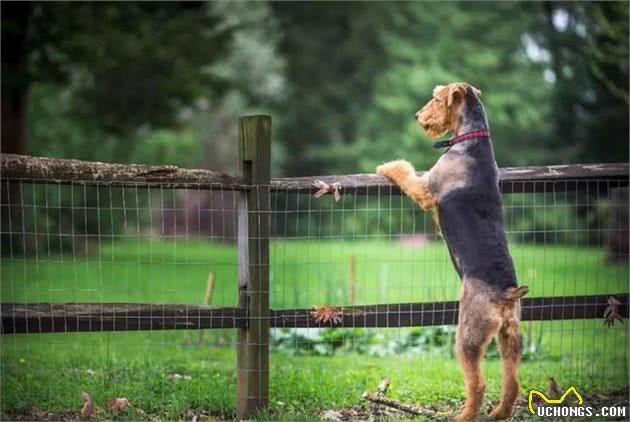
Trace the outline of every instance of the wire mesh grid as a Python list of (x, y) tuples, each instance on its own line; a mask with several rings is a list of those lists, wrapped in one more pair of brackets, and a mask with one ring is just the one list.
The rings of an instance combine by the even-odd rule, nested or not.
[[(139, 183), (131, 187), (115, 187), (105, 184), (87, 185), (78, 181), (67, 185), (13, 180), (2, 180), (2, 303), (160, 303), (238, 307), (238, 240), (267, 239), (266, 232), (238, 233), (239, 192), (231, 189), (204, 190), (194, 187), (176, 190)], [(337, 203), (332, 195), (316, 198), (309, 192), (292, 191), (272, 185), (255, 187), (269, 202), (270, 211), (249, 213), (249, 221), (270, 222), (269, 296), (272, 310), (309, 309), (314, 307), (437, 302), (457, 300), (461, 284), (430, 216), (420, 211), (415, 204), (388, 187), (374, 188), (365, 193), (345, 192)], [(235, 406), (237, 331), (233, 330), (153, 330), (139, 331), (2, 335), (2, 350), (2, 410), (9, 414), (33, 407), (74, 408), (82, 390), (91, 392), (97, 399), (127, 395), (144, 412), (171, 410), (178, 416), (191, 407), (231, 416)], [(395, 381), (394, 395), (403, 399), (437, 401), (463, 397), (463, 383), (453, 351), (454, 326), (365, 328), (361, 327), (322, 328), (310, 317), (303, 328), (272, 327), (269, 342), (260, 342), (261, 356), (270, 347), (270, 400), (273, 408), (303, 411), (356, 404), (361, 393), (387, 375)], [(619, 181), (569, 180), (547, 185), (539, 192), (503, 195), (505, 225), (520, 282), (530, 286), (530, 296), (561, 296), (628, 293), (627, 248), (619, 244), (627, 235), (627, 191), (616, 189)], [(563, 385), (611, 388), (627, 385), (628, 337), (624, 327), (603, 328), (600, 320), (522, 321), (523, 362), (521, 372), (522, 388), (538, 388), (552, 375)], [(498, 353), (491, 344), (484, 367), (490, 397), (496, 398), (500, 384)], [(514, 193), (537, 191), (528, 183), (506, 182)], [(273, 319), (263, 314), (257, 325), (264, 329)]]
[[(318, 199), (305, 192), (272, 192), (272, 234), (271, 302), (273, 309), (386, 304), (395, 313), (400, 313), (399, 303), (434, 303), (436, 313), (444, 309), (440, 302), (458, 300), (461, 284), (446, 247), (428, 213), (424, 213), (410, 200), (389, 187), (379, 187), (360, 193), (353, 191), (343, 194), (337, 203), (332, 194)], [(504, 195), (503, 202), (505, 227), (520, 283), (530, 287), (529, 298), (628, 293), (627, 189), (617, 189), (624, 180), (592, 180), (568, 179), (556, 182), (503, 182)], [(396, 318), (388, 318), (388, 328), (365, 328), (361, 327), (323, 328), (312, 319), (303, 328), (276, 328), (271, 332), (273, 389), (290, 392), (277, 398), (283, 403), (291, 398), (291, 383), (309, 384), (310, 401), (318, 402), (316, 406), (352, 406), (363, 391), (374, 390), (381, 378), (393, 379), (395, 390), (390, 393), (409, 402), (444, 401), (464, 398), (463, 379), (454, 353), (455, 327), (451, 325), (424, 327), (399, 327)], [(521, 377), (523, 390), (547, 387), (552, 376), (562, 385), (581, 385), (587, 388), (615, 389), (626, 385), (628, 376), (628, 336), (625, 327), (604, 328), (601, 319), (523, 321), (520, 328), (523, 351)], [(490, 399), (498, 399), (500, 387), (500, 363), (498, 350), (493, 341), (487, 352), (484, 370)]]
[[(79, 181), (68, 184), (46, 183), (3, 179), (2, 184), (2, 234), (1, 303), (83, 304), (184, 304), (182, 314), (196, 315), (195, 305), (208, 304), (221, 307), (236, 307), (238, 300), (237, 273), (237, 191), (219, 188), (209, 191), (193, 186), (177, 190), (141, 183), (116, 188), (106, 183), (86, 184)], [(232, 412), (235, 404), (234, 390), (225, 388), (225, 383), (233, 383), (235, 369), (234, 349), (236, 334), (234, 330), (154, 330), (150, 328), (173, 324), (163, 306), (154, 306), (125, 318), (128, 309), (121, 305), (113, 308), (102, 305), (87, 310), (80, 308), (53, 327), (55, 333), (3, 335), (0, 339), (2, 351), (2, 409), (7, 415), (29, 413), (32, 406), (51, 410), (80, 409), (82, 391), (88, 392), (104, 409), (106, 398), (128, 397), (134, 408), (148, 412), (173, 409), (172, 418), (182, 417), (180, 412), (190, 408), (213, 409), (215, 413)], [(93, 332), (63, 333), (89, 316)], [(110, 320), (119, 321), (117, 332), (97, 332)], [(200, 325), (212, 315), (198, 317)], [(41, 328), (41, 318), (33, 326)]]

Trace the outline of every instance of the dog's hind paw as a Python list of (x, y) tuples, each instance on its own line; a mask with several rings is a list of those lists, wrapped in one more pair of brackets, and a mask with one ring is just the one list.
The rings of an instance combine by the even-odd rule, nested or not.
[(511, 409), (502, 408), (500, 405), (493, 410), (489, 413), (489, 417), (496, 419), (506, 419), (510, 417), (512, 413)]

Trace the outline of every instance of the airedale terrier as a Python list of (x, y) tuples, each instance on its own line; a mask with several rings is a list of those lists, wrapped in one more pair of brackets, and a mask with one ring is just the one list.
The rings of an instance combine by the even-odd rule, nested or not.
[(446, 242), (454, 267), (463, 282), (456, 339), (456, 349), (465, 379), (466, 400), (462, 412), (455, 420), (473, 419), (478, 415), (485, 389), (481, 368), (481, 363), (490, 340), (496, 335), (502, 360), (502, 386), (501, 401), (490, 415), (496, 418), (509, 418), (519, 390), (517, 375), (521, 350), (518, 328), (520, 316), (520, 299), (529, 289), (525, 286), (518, 288), (516, 275), (504, 230), (498, 174), (485, 111), (480, 99), (481, 91), (466, 83), (453, 83), (434, 88), (433, 98), (414, 116), (430, 137), (438, 137), (450, 131), (455, 136), (447, 141), (436, 142), (435, 147), (449, 147), (430, 171), (418, 176), (411, 164), (403, 160), (386, 163), (377, 168), (377, 173), (389, 178), (396, 184), (424, 210), (432, 210)]

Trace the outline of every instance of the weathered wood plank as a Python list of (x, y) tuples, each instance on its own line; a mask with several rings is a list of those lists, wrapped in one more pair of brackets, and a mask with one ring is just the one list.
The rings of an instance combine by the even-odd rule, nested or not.
[[(250, 188), (242, 178), (202, 169), (185, 169), (172, 166), (155, 166), (131, 164), (119, 164), (7, 154), (0, 156), (0, 177), (7, 179), (22, 179), (35, 182), (89, 184), (100, 184), (116, 186), (156, 185), (167, 188), (185, 188), (191, 186), (210, 189), (222, 187), (228, 189), (246, 190)], [(553, 192), (571, 191), (589, 186), (616, 187), (627, 186), (630, 167), (628, 163), (600, 163), (506, 168), (500, 169), (501, 188), (504, 193)], [(318, 176), (290, 178), (275, 178), (271, 180), (272, 191), (305, 192), (315, 193), (318, 189), (313, 186), (313, 181), (320, 180), (330, 184), (337, 182), (341, 184), (343, 193), (389, 193), (401, 194), (399, 190), (384, 177), (373, 174), (353, 174), (349, 175)], [(419, 176), (425, 172), (418, 172)]]
[[(341, 312), (342, 318), (338, 323), (329, 322), (325, 324), (316, 323), (310, 314), (311, 310), (303, 309), (273, 310), (271, 326), (275, 328), (357, 327), (402, 327), (448, 325), (456, 324), (458, 316), (458, 301), (431, 303), (410, 303), (379, 305), (343, 307), (336, 308)], [(551, 297), (528, 298), (522, 299), (522, 320), (542, 321), (555, 320), (588, 319), (602, 319), (606, 308), (609, 295), (594, 295), (589, 296)], [(619, 308), (620, 313), (624, 318), (628, 318), (629, 310), (629, 297), (627, 293), (612, 295), (623, 304)]]
[(204, 329), (237, 328), (246, 326), (245, 313), (241, 308), (218, 308), (201, 305), (134, 304), (118, 303), (53, 304), (45, 303), (25, 304), (3, 303), (0, 307), (0, 313), (2, 317), (2, 334), (31, 333), (56, 333), (94, 331), (174, 330), (181, 329)]
[[(506, 168), (500, 169), (500, 175), (501, 189), (503, 193), (554, 192), (570, 191), (578, 189), (584, 189), (588, 184), (615, 187), (627, 185), (630, 168), (629, 163), (605, 163), (601, 164), (583, 164)], [(293, 192), (307, 192), (314, 193), (320, 189), (312, 184), (320, 180), (330, 185), (337, 183), (341, 184), (341, 193), (362, 193), (401, 194), (400, 190), (391, 183), (387, 178), (373, 174), (355, 174), (351, 175), (301, 177), (293, 178), (272, 178), (272, 192), (286, 191)], [(425, 172), (416, 172), (420, 176)]]
[[(0, 312), (2, 320), (2, 334), (31, 333), (55, 333), (89, 331), (104, 331), (244, 328), (246, 324), (246, 310), (239, 308), (217, 308), (201, 305), (175, 305), (108, 303), (100, 304), (52, 304), (44, 303), (24, 304), (0, 303)], [(310, 314), (311, 309), (272, 310), (267, 320), (272, 328), (369, 327), (393, 328), (419, 326), (450, 325), (457, 324), (458, 301), (430, 303), (408, 303), (339, 307), (343, 317), (339, 323), (316, 324)], [(628, 318), (630, 312), (630, 295), (626, 293), (606, 295), (526, 298), (522, 300), (522, 321), (572, 320), (577, 319), (603, 319), (609, 296), (613, 296), (622, 303), (618, 308), (621, 317)]]
[(249, 419), (267, 406), (269, 393), (269, 336), (270, 330), (269, 283), (270, 196), (269, 192), (271, 160), (271, 118), (267, 116), (248, 116), (239, 118), (239, 162), (240, 174), (245, 182), (252, 185), (252, 189), (239, 195), (238, 221), (239, 271), (239, 304), (247, 313), (247, 326), (238, 330), (237, 345), (237, 420)]
[(117, 164), (67, 159), (60, 159), (10, 154), (2, 154), (0, 158), (0, 175), (2, 179), (22, 179), (32, 182), (37, 182), (85, 184), (95, 184), (111, 186), (121, 186), (154, 185), (166, 188), (181, 188), (192, 187), (199, 188), (247, 189), (240, 178), (208, 170), (198, 169), (185, 169), (174, 166), (161, 166), (130, 164)]

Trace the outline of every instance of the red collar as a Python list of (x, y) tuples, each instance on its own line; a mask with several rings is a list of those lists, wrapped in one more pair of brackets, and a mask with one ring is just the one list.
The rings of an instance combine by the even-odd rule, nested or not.
[(490, 132), (486, 130), (476, 131), (470, 132), (456, 136), (450, 139), (441, 141), (434, 143), (433, 147), (438, 149), (440, 148), (449, 147), (466, 140), (473, 139), (483, 139), (490, 138)]

